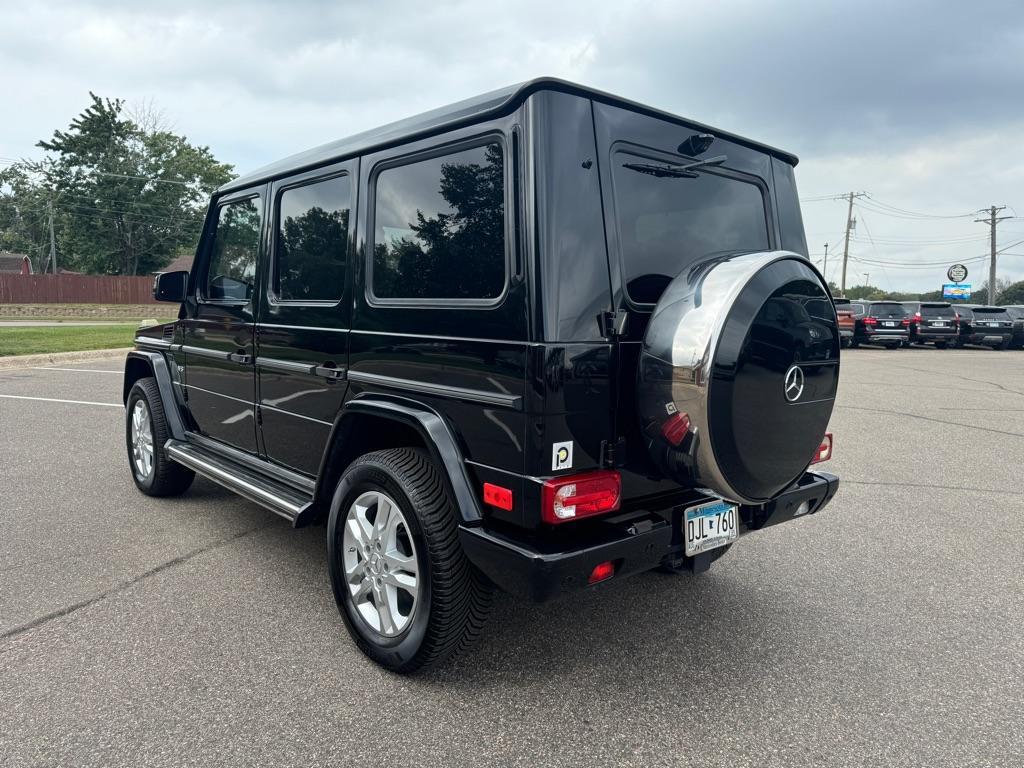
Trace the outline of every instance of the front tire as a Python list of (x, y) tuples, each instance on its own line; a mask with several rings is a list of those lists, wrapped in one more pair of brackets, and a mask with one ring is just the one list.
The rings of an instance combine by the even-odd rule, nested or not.
[(151, 376), (137, 380), (130, 391), (126, 404), (126, 442), (130, 469), (136, 486), (145, 494), (157, 497), (180, 495), (189, 488), (195, 477), (195, 473), (170, 459), (163, 450), (167, 440), (171, 437), (157, 383)]
[(467, 559), (459, 542), (455, 508), (449, 498), (443, 478), (426, 451), (409, 448), (398, 448), (368, 454), (355, 461), (342, 476), (333, 497), (327, 529), (328, 565), (337, 605), (347, 628), (358, 648), (375, 662), (397, 673), (411, 673), (440, 663), (467, 647), (479, 636), (489, 608), (492, 588)]

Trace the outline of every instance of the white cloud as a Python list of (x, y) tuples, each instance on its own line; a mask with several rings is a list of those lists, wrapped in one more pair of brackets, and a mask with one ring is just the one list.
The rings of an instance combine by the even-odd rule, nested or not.
[[(101, 2), (19, 3), (4, 9), (6, 39), (0, 51), (0, 77), (6, 113), (0, 137), (0, 157), (32, 155), (34, 143), (66, 123), (86, 105), (88, 90), (134, 103), (152, 100), (176, 128), (243, 172), (293, 152), (507, 84), (546, 73), (576, 80), (794, 151), (802, 157), (797, 177), (805, 197), (867, 188), (880, 200), (911, 210), (962, 211), (1005, 202), (1024, 213), (1022, 190), (1024, 103), (1024, 8), (1019, 2), (826, 4), (800, 1), (715, 3), (542, 1), (480, 4), (466, 0), (374, 3), (179, 0), (163, 6), (108, 0)], [(862, 218), (876, 240), (956, 239), (985, 231), (973, 222), (942, 220), (925, 223), (864, 212)], [(856, 243), (876, 259), (933, 261), (969, 251), (964, 245), (905, 247)], [(845, 214), (840, 203), (807, 203), (804, 217), (812, 244), (841, 230)], [(891, 269), (871, 275), (891, 288), (932, 287), (936, 277), (929, 272)], [(1007, 256), (1000, 273), (1024, 278), (1024, 258)], [(1024, 222), (1006, 222), (1007, 239)]]

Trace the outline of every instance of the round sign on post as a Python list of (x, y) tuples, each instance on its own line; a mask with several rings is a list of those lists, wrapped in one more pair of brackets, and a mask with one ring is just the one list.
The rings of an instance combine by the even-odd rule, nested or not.
[(963, 282), (969, 273), (965, 265), (959, 264), (954, 264), (948, 269), (947, 274), (948, 277), (952, 282), (957, 283)]

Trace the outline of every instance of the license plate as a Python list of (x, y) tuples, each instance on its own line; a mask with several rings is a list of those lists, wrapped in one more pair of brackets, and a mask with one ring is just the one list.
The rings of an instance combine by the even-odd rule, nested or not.
[(684, 520), (685, 556), (691, 556), (723, 546), (736, 539), (738, 535), (737, 514), (737, 507), (722, 500), (718, 500), (685, 509)]
[(894, 322), (884, 322), (881, 324), (885, 327), (895, 327), (897, 324)]
[(935, 327), (944, 327), (948, 324), (944, 321), (934, 321), (930, 324)]

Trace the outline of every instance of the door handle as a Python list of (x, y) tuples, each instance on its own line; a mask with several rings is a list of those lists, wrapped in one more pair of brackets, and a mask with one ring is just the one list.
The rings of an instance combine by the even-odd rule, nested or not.
[(335, 364), (329, 362), (324, 364), (319, 365), (314, 368), (313, 372), (316, 376), (324, 378), (330, 381), (337, 381), (345, 378), (346, 374), (346, 369), (335, 366)]
[(252, 363), (252, 356), (248, 354), (243, 350), (240, 350), (236, 352), (228, 354), (227, 359), (230, 361), (245, 365)]

